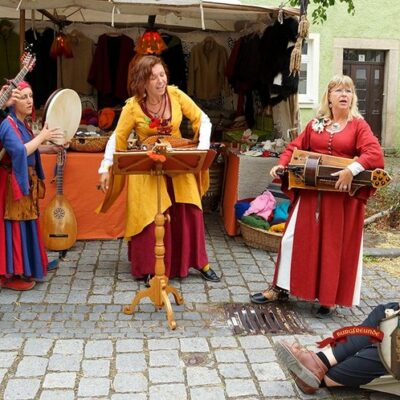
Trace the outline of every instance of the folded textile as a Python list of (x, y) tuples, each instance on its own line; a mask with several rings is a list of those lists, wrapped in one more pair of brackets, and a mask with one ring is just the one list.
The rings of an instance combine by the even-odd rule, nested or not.
[(283, 223), (272, 225), (270, 226), (269, 231), (271, 232), (282, 233), (284, 231), (286, 223), (284, 221)]
[(240, 220), (245, 212), (250, 206), (250, 202), (246, 201), (240, 201), (236, 203), (234, 207), (235, 207), (235, 215), (237, 220)]
[(276, 205), (276, 201), (273, 195), (267, 190), (262, 193), (262, 194), (258, 196), (251, 202), (250, 207), (244, 214), (245, 217), (252, 214), (256, 214), (263, 218), (267, 221), (270, 215), (274, 209)]
[(272, 221), (270, 221), (272, 225), (280, 223), (286, 221), (288, 218), (288, 210), (290, 203), (291, 202), (287, 200), (283, 200), (283, 201), (277, 204), (275, 210), (274, 208), (274, 213)]
[(247, 216), (243, 216), (241, 219), (242, 222), (248, 225), (256, 228), (268, 230), (270, 227), (270, 225), (266, 220), (259, 216), (255, 214)]

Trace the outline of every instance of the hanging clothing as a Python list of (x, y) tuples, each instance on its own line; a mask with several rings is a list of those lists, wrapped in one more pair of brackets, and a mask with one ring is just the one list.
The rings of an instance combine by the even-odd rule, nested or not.
[(52, 28), (47, 28), (43, 31), (29, 29), (25, 34), (26, 41), (33, 45), (32, 50), (36, 57), (36, 61), (35, 66), (31, 72), (27, 74), (26, 79), (32, 86), (35, 107), (40, 108), (40, 106), (45, 104), (50, 95), (57, 89), (57, 59), (50, 57), (50, 52), (51, 46), (55, 37), (55, 32)]
[(192, 48), (189, 60), (188, 87), (188, 94), (204, 100), (216, 99), (223, 94), (227, 95), (229, 92), (225, 71), (227, 63), (227, 52), (225, 48), (217, 43), (212, 37), (208, 37)]
[(20, 68), (20, 62), (19, 39), (19, 35), (12, 30), (12, 26), (8, 26), (8, 24), (4, 23), (4, 20), (0, 22), (0, 55), (1, 53), (0, 62), (0, 81), (2, 86), (6, 79), (13, 79), (17, 74)]
[(21, 275), (41, 279), (46, 275), (48, 261), (41, 235), (38, 217), (29, 217), (23, 216), (19, 219), (6, 219), (6, 210), (7, 196), (11, 190), (14, 202), (19, 202), (26, 196), (33, 196), (33, 206), (38, 210), (38, 199), (32, 191), (36, 186), (32, 184), (34, 178), (41, 180), (45, 179), (38, 150), (27, 157), (24, 144), (32, 140), (33, 136), (25, 124), (16, 118), (15, 114), (11, 113), (0, 125), (0, 142), (7, 152), (0, 163), (0, 275)]
[[(310, 190), (289, 190), (283, 186), (284, 190), (293, 201), (286, 230), (283, 237), (274, 276), (274, 284), (289, 291), (293, 295), (309, 301), (317, 300), (323, 305), (328, 306), (339, 305), (348, 307), (359, 304), (362, 268), (362, 244), (365, 204), (373, 189), (366, 187), (360, 189), (354, 197), (342, 192), (326, 192)], [(312, 129), (313, 121), (309, 122), (302, 134), (292, 142), (281, 156), (279, 164), (286, 166), (289, 162), (294, 148), (351, 159), (357, 156), (357, 161), (366, 169), (382, 168), (384, 164), (382, 149), (367, 123), (362, 118), (353, 118), (342, 131), (332, 134), (325, 129), (321, 134)]]
[(81, 94), (87, 95), (91, 95), (93, 91), (93, 87), (87, 82), (87, 78), (93, 58), (94, 48), (94, 42), (78, 30), (74, 29), (72, 32), (66, 35), (71, 47), (73, 58), (61, 58), (61, 69), (62, 87), (72, 89)]
[(169, 84), (178, 86), (181, 90), (186, 91), (187, 84), (186, 81), (186, 67), (181, 39), (179, 37), (165, 33), (161, 33), (162, 38), (168, 47), (168, 48), (161, 53), (161, 57), (167, 66), (169, 71), (169, 80)]
[(118, 104), (123, 104), (128, 97), (127, 86), (128, 66), (134, 55), (134, 43), (132, 39), (125, 35), (115, 36), (104, 34), (99, 37), (87, 80), (89, 83), (97, 89), (98, 93), (98, 109), (106, 107), (114, 106)]
[(291, 95), (297, 93), (299, 79), (298, 75), (290, 75), (289, 67), (290, 63), (290, 57), (295, 44), (298, 30), (298, 19), (291, 17), (284, 19), (282, 24), (277, 21), (272, 25), (266, 28), (261, 38), (260, 47), (260, 55), (261, 59), (260, 66), (262, 73), (258, 90), (263, 106), (272, 105), (276, 105), (287, 98)]

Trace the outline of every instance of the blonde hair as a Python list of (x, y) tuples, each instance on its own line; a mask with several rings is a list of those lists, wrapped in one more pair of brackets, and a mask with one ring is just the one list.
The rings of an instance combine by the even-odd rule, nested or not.
[(330, 80), (324, 93), (323, 93), (317, 114), (317, 118), (326, 118), (333, 119), (332, 109), (328, 106), (330, 105), (329, 98), (329, 93), (335, 88), (339, 86), (343, 86), (352, 90), (352, 94), (353, 93), (349, 111), (349, 119), (356, 118), (362, 118), (362, 117), (358, 109), (358, 101), (353, 80), (349, 76), (345, 75), (335, 75)]

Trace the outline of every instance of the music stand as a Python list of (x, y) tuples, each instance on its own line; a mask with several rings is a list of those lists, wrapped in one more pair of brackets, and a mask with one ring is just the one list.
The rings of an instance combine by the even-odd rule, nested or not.
[(154, 250), (155, 254), (155, 275), (149, 282), (150, 287), (142, 290), (137, 293), (131, 303), (123, 308), (123, 312), (129, 315), (133, 314), (136, 307), (142, 298), (148, 297), (158, 309), (165, 307), (169, 326), (173, 331), (176, 327), (172, 307), (168, 295), (172, 293), (178, 306), (184, 303), (184, 298), (178, 293), (177, 289), (168, 284), (168, 278), (165, 274), (165, 265), (164, 261), (165, 249), (164, 242), (165, 226), (165, 220), (169, 218), (161, 212), (161, 196), (160, 189), (161, 179), (164, 174), (197, 173), (203, 170), (207, 170), (211, 164), (216, 154), (215, 150), (168, 150), (166, 145), (162, 144), (155, 146), (152, 151), (114, 152), (113, 173), (117, 175), (148, 174), (157, 176), (157, 212), (154, 219), (155, 227), (155, 237), (156, 241)]

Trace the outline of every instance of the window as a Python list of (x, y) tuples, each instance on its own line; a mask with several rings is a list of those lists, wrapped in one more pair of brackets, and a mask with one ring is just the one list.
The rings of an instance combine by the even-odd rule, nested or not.
[(300, 107), (305, 108), (311, 108), (316, 106), (319, 101), (318, 95), (319, 75), (319, 43), (320, 39), (319, 34), (314, 33), (310, 33), (308, 39), (303, 44), (302, 51), (301, 66), (299, 74), (299, 85), (298, 90)]

